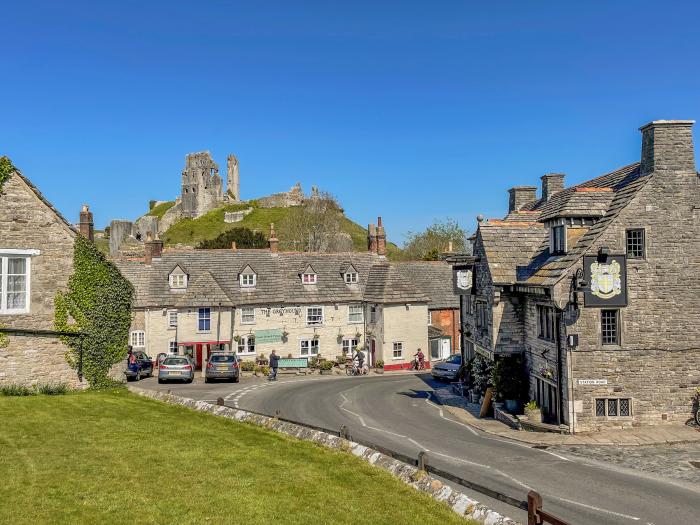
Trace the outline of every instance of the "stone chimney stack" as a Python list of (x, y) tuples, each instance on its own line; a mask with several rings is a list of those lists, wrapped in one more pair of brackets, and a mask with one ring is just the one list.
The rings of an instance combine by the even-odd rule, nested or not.
[(541, 177), (542, 183), (542, 198), (546, 201), (550, 200), (554, 194), (564, 189), (564, 182), (565, 174), (561, 173), (550, 173), (544, 175)]
[(381, 256), (386, 256), (386, 236), (384, 228), (382, 224), (382, 218), (378, 217), (377, 221), (376, 236), (376, 247), (377, 245), (376, 253)]
[(692, 132), (693, 120), (658, 120), (641, 127), (642, 137), (641, 166), (641, 173), (647, 173), (653, 171), (675, 171), (696, 173)]
[(274, 223), (271, 223), (270, 228), (269, 245), (271, 254), (272, 253), (278, 253), (278, 244), (279, 242), (276, 236), (276, 233), (274, 227)]
[(80, 212), (79, 225), (79, 230), (80, 234), (92, 242), (94, 242), (94, 228), (93, 215), (91, 211), (89, 211), (89, 206), (86, 204), (84, 204)]
[(508, 190), (509, 192), (509, 199), (508, 214), (520, 210), (525, 205), (537, 200), (536, 194), (537, 190), (537, 186), (515, 186)]
[(377, 253), (377, 234), (375, 225), (371, 222), (368, 226), (368, 251), (371, 253)]
[(163, 247), (163, 241), (159, 239), (153, 239), (153, 234), (149, 231), (147, 234), (146, 240), (144, 244), (145, 250), (145, 256), (144, 261), (146, 265), (151, 265), (153, 259), (160, 259), (162, 255)]

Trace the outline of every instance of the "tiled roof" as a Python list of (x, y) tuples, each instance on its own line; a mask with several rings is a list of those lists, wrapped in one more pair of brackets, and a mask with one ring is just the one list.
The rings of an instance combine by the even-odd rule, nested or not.
[(50, 201), (48, 201), (33, 183), (20, 172), (19, 170), (15, 169), (14, 173), (26, 184), (39, 199), (42, 203), (48, 207), (66, 226), (75, 233), (78, 233), (78, 231), (73, 224), (70, 223), (53, 205)]
[(613, 199), (614, 195), (612, 188), (599, 188), (575, 187), (570, 191), (566, 190), (557, 193), (547, 202), (542, 206), (538, 220), (545, 220), (560, 217), (601, 217), (605, 215)]
[(400, 266), (406, 274), (409, 280), (419, 289), (430, 298), (429, 309), (450, 309), (459, 308), (459, 300), (458, 296), (454, 294), (452, 278), (452, 266), (444, 261), (412, 261), (408, 262), (394, 263)]
[[(329, 254), (285, 252), (274, 254), (266, 250), (206, 250), (166, 251), (160, 259), (154, 259), (149, 267), (139, 262), (118, 259), (114, 262), (122, 272), (134, 285), (136, 292), (136, 307), (146, 307), (228, 305), (258, 305), (311, 304), (335, 302), (351, 302), (402, 303), (435, 301), (439, 306), (450, 304), (447, 293), (451, 294), (451, 271), (448, 263), (390, 263), (372, 253), (347, 253)], [(187, 269), (189, 280), (186, 292), (170, 290), (168, 275), (178, 265)], [(251, 288), (240, 287), (238, 273), (248, 266), (257, 274), (256, 286)], [(317, 272), (317, 283), (312, 285), (302, 283), (299, 273), (310, 266)], [(341, 271), (351, 266), (358, 271), (358, 284), (346, 284)], [(415, 277), (421, 269), (433, 278)]]

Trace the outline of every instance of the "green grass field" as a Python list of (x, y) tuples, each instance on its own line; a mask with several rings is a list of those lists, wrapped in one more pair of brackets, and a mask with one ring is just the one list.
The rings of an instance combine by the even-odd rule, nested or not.
[(138, 397), (121, 388), (109, 391), (76, 393), (62, 396), (0, 397), (0, 523), (25, 524), (63, 523), (100, 524), (122, 523), (295, 524), (467, 524), (443, 505), (417, 492), (387, 474), (345, 453), (333, 451), (255, 427)]

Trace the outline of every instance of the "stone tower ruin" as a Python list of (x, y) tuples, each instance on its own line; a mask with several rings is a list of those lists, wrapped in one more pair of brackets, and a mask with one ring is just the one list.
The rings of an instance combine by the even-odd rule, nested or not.
[(230, 154), (227, 159), (227, 194), (230, 200), (236, 202), (240, 202), (240, 186), (239, 167), (237, 158), (232, 154)]
[(206, 213), (217, 206), (223, 199), (223, 184), (218, 172), (218, 166), (213, 160), (210, 153), (206, 151), (186, 155), (186, 165), (182, 172), (182, 185), (180, 217), (196, 218)]

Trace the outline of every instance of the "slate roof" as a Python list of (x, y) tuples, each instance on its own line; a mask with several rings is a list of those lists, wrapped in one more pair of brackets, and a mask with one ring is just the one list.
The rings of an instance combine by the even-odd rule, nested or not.
[(16, 167), (14, 173), (26, 184), (45, 206), (46, 206), (71, 230), (75, 233), (78, 233), (78, 231), (74, 225), (67, 220), (65, 218), (53, 205), (49, 200), (45, 198), (35, 185), (18, 170), (17, 171)]
[[(206, 250), (166, 251), (160, 259), (154, 259), (149, 267), (140, 262), (118, 259), (113, 262), (132, 283), (136, 291), (135, 307), (148, 307), (230, 305), (290, 305), (344, 302), (411, 303), (434, 301), (440, 307), (458, 307), (457, 298), (452, 295), (450, 265), (444, 262), (390, 263), (372, 253), (347, 253), (329, 254), (285, 252), (274, 254), (266, 250)], [(177, 265), (188, 270), (189, 280), (186, 292), (170, 289), (168, 275)], [(256, 286), (251, 288), (241, 287), (238, 278), (239, 272), (248, 265), (257, 275)], [(317, 283), (312, 285), (302, 284), (299, 273), (311, 265), (318, 276)], [(358, 271), (358, 284), (346, 284), (341, 271), (351, 266)]]
[[(481, 239), (494, 284), (512, 284), (517, 283), (529, 285), (552, 286), (562, 278), (568, 268), (574, 264), (603, 232), (609, 224), (630, 201), (649, 179), (650, 175), (641, 175), (638, 162), (577, 185), (563, 190), (553, 195), (549, 201), (538, 200), (527, 204), (518, 212), (509, 214), (505, 220), (490, 220), (479, 225), (478, 234)], [(583, 217), (596, 217), (598, 221), (585, 232), (565, 255), (550, 256), (548, 234), (542, 221), (557, 217)], [(530, 221), (523, 221), (524, 217), (529, 217)]]

